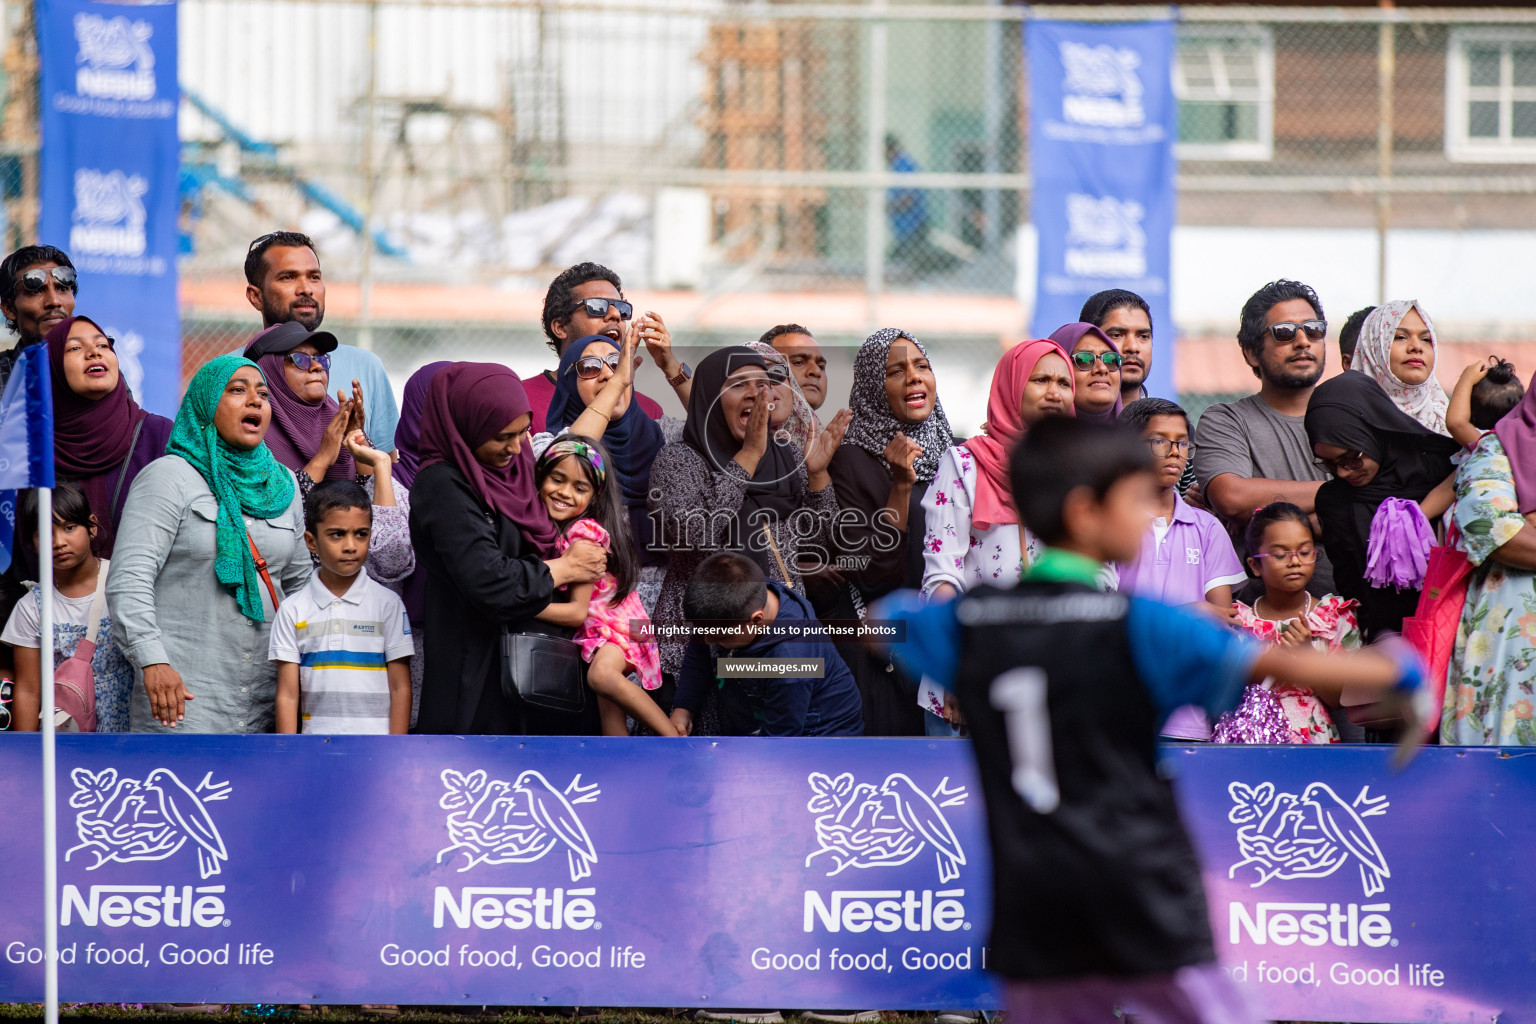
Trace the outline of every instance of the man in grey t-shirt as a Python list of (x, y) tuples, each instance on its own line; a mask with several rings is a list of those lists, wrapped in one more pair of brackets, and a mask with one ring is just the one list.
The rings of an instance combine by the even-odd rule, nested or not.
[[(1260, 392), (1231, 403), (1213, 405), (1200, 416), (1196, 430), (1195, 472), (1208, 504), (1225, 522), (1241, 556), (1246, 554), (1242, 534), (1255, 509), (1282, 499), (1313, 513), (1316, 493), (1326, 474), (1315, 462), (1304, 428), (1304, 416), (1311, 393), (1324, 372), (1326, 323), (1319, 299), (1313, 289), (1299, 282), (1280, 279), (1264, 286), (1244, 303), (1237, 337), (1245, 359), (1261, 382)], [(1332, 566), (1321, 551), (1309, 590), (1324, 594), (1333, 587)]]

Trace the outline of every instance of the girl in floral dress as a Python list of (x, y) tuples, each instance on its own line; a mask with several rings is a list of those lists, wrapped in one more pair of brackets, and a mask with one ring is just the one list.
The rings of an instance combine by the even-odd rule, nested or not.
[[(1268, 644), (1294, 646), (1309, 644), (1320, 651), (1357, 650), (1361, 645), (1355, 602), (1333, 594), (1315, 600), (1306, 590), (1315, 569), (1318, 545), (1308, 514), (1289, 502), (1275, 502), (1254, 513), (1245, 537), (1249, 565), (1263, 583), (1264, 593), (1252, 606), (1234, 601), (1236, 626)], [(1238, 709), (1223, 716), (1215, 728), (1216, 742), (1313, 744), (1338, 742), (1339, 736), (1328, 709), (1311, 691), (1266, 680), (1250, 687)]]
[[(588, 665), (587, 684), (598, 696), (604, 736), (628, 736), (626, 714), (663, 737), (679, 735), (664, 712), (647, 693), (663, 683), (656, 643), (634, 639), (632, 628), (648, 619), (635, 586), (639, 574), (626, 512), (614, 487), (608, 486), (608, 457), (596, 440), (568, 433), (551, 442), (535, 464), (535, 477), (541, 498), (560, 532), (556, 550), (562, 553), (578, 538), (598, 544), (608, 553), (608, 571), (594, 583), (571, 586), (569, 602), (552, 603), (537, 616), (540, 620), (576, 628), (575, 641), (580, 644)], [(640, 688), (629, 680), (632, 673), (639, 678)]]

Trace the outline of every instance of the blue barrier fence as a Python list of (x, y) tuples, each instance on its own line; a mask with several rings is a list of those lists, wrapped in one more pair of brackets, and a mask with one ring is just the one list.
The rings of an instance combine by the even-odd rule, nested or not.
[[(983, 808), (966, 744), (917, 740), (603, 740), (475, 737), (198, 737), (74, 736), (60, 738), (61, 992), (64, 1000), (937, 1009), (997, 1006), (996, 990), (985, 972), (989, 870)], [(1402, 775), (1389, 771), (1389, 748), (1200, 748), (1168, 751), (1203, 858), (1218, 953), (1264, 1017), (1292, 1020), (1536, 1022), (1536, 900), (1522, 870), (1536, 844), (1536, 760), (1493, 750), (1429, 749)], [(0, 776), (10, 781), (11, 826), (0, 838), (8, 882), (0, 891), (0, 1000), (39, 1000), (42, 990), (40, 754), (36, 736), (0, 735)]]

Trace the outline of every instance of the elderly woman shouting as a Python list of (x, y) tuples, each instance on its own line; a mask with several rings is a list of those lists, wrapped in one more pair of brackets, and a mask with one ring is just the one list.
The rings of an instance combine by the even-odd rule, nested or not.
[(273, 728), (276, 675), (267, 655), (270, 624), (276, 605), (311, 576), (311, 562), (305, 546), (302, 506), (295, 478), (263, 443), (272, 418), (267, 383), (253, 361), (227, 354), (205, 364), (192, 379), (176, 418), (166, 456), (150, 464), (136, 478), (126, 501), (106, 592), (116, 641), (138, 671), (130, 715), (133, 732), (153, 732), (177, 727), (194, 733), (269, 732)]

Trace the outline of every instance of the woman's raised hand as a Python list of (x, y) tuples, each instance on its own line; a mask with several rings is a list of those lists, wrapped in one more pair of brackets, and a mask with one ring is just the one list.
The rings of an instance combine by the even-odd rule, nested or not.
[(917, 481), (915, 462), (924, 453), (921, 445), (905, 433), (898, 432), (886, 448), (883, 454), (891, 469), (893, 482), (913, 486)]
[[(351, 418), (347, 432), (365, 430), (365, 409), (363, 392), (359, 380), (354, 378), (352, 382), (352, 400), (353, 406)], [(338, 400), (343, 399), (343, 393), (338, 390)]]
[(749, 473), (755, 472), (757, 464), (766, 453), (770, 442), (769, 421), (769, 399), (766, 391), (760, 391), (754, 401), (745, 429), (742, 446), (735, 460), (746, 468)]
[(814, 475), (825, 473), (842, 440), (852, 420), (852, 412), (845, 409), (839, 411), (825, 428), (818, 428), (813, 424), (813, 437), (809, 440), (805, 456), (805, 464), (809, 474)]

